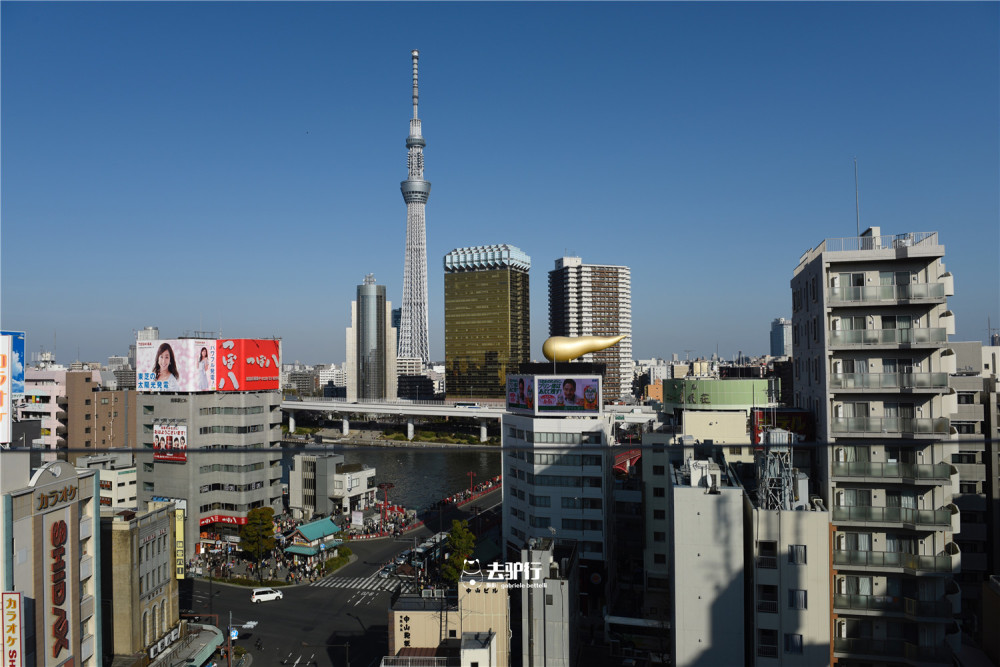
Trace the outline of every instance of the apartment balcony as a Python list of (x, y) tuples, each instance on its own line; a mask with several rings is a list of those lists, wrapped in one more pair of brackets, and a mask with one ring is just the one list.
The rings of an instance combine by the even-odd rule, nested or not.
[(957, 474), (955, 468), (949, 463), (925, 464), (902, 463), (860, 462), (833, 462), (832, 467), (832, 473), (833, 481), (868, 481), (874, 483), (878, 483), (891, 480), (907, 483), (914, 483), (919, 481), (940, 482), (950, 482), (952, 474)]
[(758, 645), (757, 650), (757, 656), (764, 658), (779, 658), (779, 649), (777, 646), (767, 645)]
[(931, 372), (919, 373), (841, 373), (831, 374), (829, 384), (831, 390), (842, 392), (853, 390), (872, 390), (888, 392), (924, 390), (935, 393), (945, 392), (949, 389), (949, 377), (947, 373), (939, 372)]
[(950, 602), (940, 601), (921, 601), (905, 597), (846, 594), (834, 594), (834, 610), (839, 613), (882, 616), (887, 615), (900, 615), (916, 621), (932, 622), (936, 620), (940, 622), (950, 622), (952, 618), (952, 608)]
[(845, 506), (834, 506), (833, 511), (833, 522), (838, 525), (852, 524), (860, 524), (866, 526), (873, 524), (886, 524), (889, 528), (901, 525), (905, 528), (929, 530), (953, 530), (952, 516), (959, 511), (951, 505), (949, 507), (933, 510), (923, 510), (899, 507)]
[(877, 436), (896, 435), (932, 435), (941, 436), (950, 434), (950, 420), (944, 417), (932, 418), (892, 417), (835, 417), (830, 420), (832, 432), (837, 435)]
[(971, 421), (980, 422), (985, 420), (985, 406), (982, 404), (957, 404), (956, 410), (953, 414), (954, 419), (958, 421)]
[(833, 306), (845, 305), (890, 304), (898, 302), (945, 303), (946, 297), (945, 283), (914, 283), (906, 285), (885, 285), (842, 287), (831, 288), (828, 293), (828, 303)]
[(829, 330), (829, 347), (837, 347), (848, 348), (884, 346), (890, 348), (902, 345), (937, 347), (947, 342), (947, 329), (940, 327), (935, 328), (875, 329)]
[(952, 665), (952, 653), (950, 649), (943, 646), (919, 646), (900, 640), (863, 639), (836, 637), (834, 641), (834, 651), (835, 657), (865, 660), (881, 660), (886, 658), (901, 659), (912, 665)]
[(763, 613), (778, 614), (778, 601), (774, 600), (758, 600), (756, 606), (757, 612)]
[(777, 558), (774, 556), (758, 556), (756, 560), (757, 567), (760, 569), (777, 569)]
[(953, 549), (946, 548), (944, 554), (932, 556), (917, 555), (901, 552), (838, 550), (833, 551), (833, 564), (840, 569), (857, 569), (869, 571), (892, 572), (907, 574), (950, 574), (960, 572), (961, 554), (954, 543), (948, 543)]

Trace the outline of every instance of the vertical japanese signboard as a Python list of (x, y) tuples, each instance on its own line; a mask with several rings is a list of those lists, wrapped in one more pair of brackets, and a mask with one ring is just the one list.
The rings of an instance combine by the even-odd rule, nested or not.
[(11, 442), (12, 436), (12, 373), (13, 369), (12, 358), (12, 336), (3, 334), (0, 338), (0, 444), (7, 444)]
[(175, 579), (185, 579), (185, 554), (184, 531), (184, 509), (175, 509)]
[(24, 663), (23, 652), (23, 633), (22, 594), (18, 592), (3, 592), (0, 601), (3, 616), (2, 624), (3, 662), (4, 667), (23, 667)]

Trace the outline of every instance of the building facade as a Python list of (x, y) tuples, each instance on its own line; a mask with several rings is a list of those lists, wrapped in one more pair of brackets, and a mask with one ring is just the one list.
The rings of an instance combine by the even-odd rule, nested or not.
[(295, 517), (307, 520), (316, 514), (335, 516), (373, 507), (376, 499), (375, 469), (359, 463), (345, 465), (343, 454), (298, 454), (293, 457), (293, 466), (289, 473), (289, 508)]
[(376, 285), (374, 275), (369, 274), (357, 289), (357, 300), (351, 303), (351, 326), (347, 330), (347, 358), (345, 364), (348, 401), (396, 398), (396, 356), (393, 352), (396, 348), (396, 330), (391, 327), (391, 302), (386, 301), (386, 289), (384, 285)]
[(792, 335), (791, 331), (792, 323), (790, 320), (783, 318), (777, 318), (771, 321), (770, 340), (770, 355), (773, 357), (789, 357), (792, 353)]
[[(187, 509), (183, 540), (186, 559), (224, 542), (237, 543), (249, 509), (268, 506), (280, 513), (282, 497), (281, 475), (281, 394), (276, 391), (250, 391), (245, 392), (142, 394), (138, 399), (140, 413), (136, 436), (139, 449), (136, 454), (139, 507), (152, 500), (173, 500)], [(167, 429), (186, 434), (186, 452), (182, 454), (157, 453), (153, 446), (156, 434)]]
[(604, 385), (605, 401), (632, 396), (633, 375), (631, 309), (631, 285), (630, 268), (623, 266), (584, 264), (580, 257), (563, 257), (555, 261), (555, 269), (549, 272), (548, 280), (549, 296), (549, 336), (627, 336), (621, 342), (609, 348), (582, 356), (583, 361), (605, 364)]
[(100, 497), (99, 505), (100, 511), (114, 510), (137, 509), (137, 486), (136, 469), (132, 450), (84, 456), (77, 459), (76, 467), (97, 470)]
[(446, 392), (449, 399), (476, 398), (500, 398), (504, 396), (506, 374), (517, 372), (519, 366), (530, 359), (530, 317), (529, 284), (530, 257), (518, 248), (505, 244), (454, 249), (444, 257), (445, 281), (445, 322)]
[(20, 634), (24, 665), (53, 666), (77, 663), (83, 667), (97, 667), (102, 664), (100, 597), (101, 591), (99, 566), (102, 552), (96, 532), (99, 527), (97, 480), (94, 471), (77, 469), (62, 461), (48, 461), (29, 475), (28, 455), (5, 453), (2, 468), (2, 500), (3, 520), (0, 524), (0, 575), (5, 593), (19, 593), (21, 600)]
[(960, 511), (953, 502), (953, 490), (958, 488), (958, 471), (951, 462), (958, 441), (951, 439), (950, 412), (945, 400), (954, 354), (948, 354), (948, 335), (954, 333), (954, 318), (946, 303), (953, 291), (951, 274), (944, 269), (944, 249), (935, 232), (882, 235), (876, 226), (857, 238), (828, 239), (803, 255), (792, 277), (794, 404), (816, 414), (818, 439), (829, 446), (817, 448), (818, 491), (832, 513), (833, 562), (829, 579), (834, 592), (832, 657), (849, 663), (901, 664), (919, 657), (926, 664), (950, 665), (962, 637), (954, 617), (960, 613), (960, 593), (953, 576), (960, 571), (961, 553), (953, 535), (960, 530)]

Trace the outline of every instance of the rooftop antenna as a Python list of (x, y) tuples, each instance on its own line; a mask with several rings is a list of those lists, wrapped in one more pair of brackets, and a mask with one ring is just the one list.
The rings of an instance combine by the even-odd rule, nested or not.
[(859, 199), (858, 176), (858, 172), (857, 159), (855, 155), (854, 160), (855, 181), (856, 191), (856, 216), (857, 232), (857, 236), (860, 237), (860, 216)]

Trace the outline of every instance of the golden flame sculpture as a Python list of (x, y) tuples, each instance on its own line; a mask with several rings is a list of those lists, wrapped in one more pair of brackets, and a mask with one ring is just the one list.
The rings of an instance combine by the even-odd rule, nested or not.
[(626, 337), (624, 334), (617, 336), (590, 336), (568, 337), (557, 336), (548, 338), (544, 343), (542, 349), (544, 356), (551, 361), (569, 361), (589, 353), (599, 351), (615, 345)]

